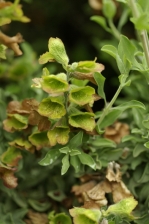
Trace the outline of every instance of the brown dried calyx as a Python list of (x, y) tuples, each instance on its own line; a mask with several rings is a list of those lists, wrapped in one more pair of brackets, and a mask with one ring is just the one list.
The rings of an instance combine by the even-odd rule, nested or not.
[(14, 188), (16, 188), (18, 184), (17, 182), (17, 178), (14, 176), (15, 168), (7, 167), (2, 167), (0, 164), (0, 179), (2, 179), (5, 186), (11, 189)]
[(48, 224), (48, 216), (46, 214), (42, 213), (33, 212), (32, 210), (29, 210), (28, 215), (27, 213), (28, 219), (24, 220), (26, 224), (42, 224), (40, 223), (44, 224)]
[(129, 126), (125, 123), (118, 122), (114, 123), (114, 124), (110, 126), (105, 129), (104, 138), (107, 138), (112, 140), (117, 143), (120, 143), (122, 138), (127, 135), (129, 135)]
[(97, 10), (101, 10), (102, 8), (102, 0), (89, 0), (89, 4), (93, 9)]
[(82, 195), (82, 201), (84, 201), (84, 206), (82, 207), (89, 208), (99, 208), (108, 204), (108, 199), (107, 201), (106, 195), (107, 193), (111, 193), (113, 198), (113, 202), (116, 203), (125, 198), (133, 196), (122, 181), (121, 178), (120, 165), (114, 162), (110, 162), (107, 169), (107, 173), (105, 179), (99, 182), (98, 182), (94, 180), (88, 182), (80, 186), (73, 186), (72, 191), (78, 198), (79, 196), (79, 202)]
[(13, 50), (16, 56), (18, 56), (22, 55), (22, 52), (19, 47), (19, 43), (22, 43), (24, 41), (22, 35), (19, 33), (18, 32), (15, 36), (11, 37), (8, 36), (1, 32), (0, 33), (0, 43), (4, 45)]
[(0, 0), (0, 9), (2, 9), (8, 6), (12, 5), (12, 3), (10, 2), (6, 2), (2, 0)]
[[(103, 4), (103, 0), (88, 0), (89, 4), (91, 7), (92, 8), (95, 10), (100, 11), (102, 10)], [(113, 1), (116, 5), (117, 6), (118, 6), (118, 2), (114, 0)]]

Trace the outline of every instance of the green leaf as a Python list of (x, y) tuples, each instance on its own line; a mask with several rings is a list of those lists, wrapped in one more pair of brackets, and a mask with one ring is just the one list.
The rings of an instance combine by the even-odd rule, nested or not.
[(31, 207), (36, 211), (40, 212), (44, 212), (50, 209), (51, 205), (52, 204), (48, 201), (44, 202), (42, 202), (32, 199), (28, 199), (28, 202)]
[(116, 11), (116, 7), (115, 3), (111, 0), (103, 0), (103, 2), (102, 11), (105, 17), (109, 19), (113, 19), (114, 15), (115, 17)]
[(133, 151), (133, 156), (136, 157), (138, 156), (143, 152), (147, 151), (146, 147), (142, 144), (140, 143), (136, 144), (136, 145)]
[(98, 24), (108, 32), (111, 33), (111, 31), (109, 27), (107, 26), (106, 19), (104, 17), (100, 16), (92, 16), (90, 19)]
[[(61, 75), (53, 75), (49, 73), (49, 75), (46, 75), (42, 76), (42, 81), (41, 83), (42, 89), (48, 93), (60, 93), (68, 91), (69, 86), (67, 82), (68, 81), (63, 80), (60, 76)], [(46, 69), (45, 67), (44, 70)], [(64, 73), (63, 74), (66, 76)]]
[(108, 113), (100, 124), (99, 126), (97, 121), (97, 132), (98, 130), (100, 131), (101, 129), (106, 127), (114, 123), (120, 115), (123, 112), (128, 109), (137, 108), (139, 108), (145, 110), (145, 106), (144, 104), (140, 102), (135, 100), (131, 100), (131, 101), (124, 103), (119, 106), (115, 107), (113, 107), (109, 113)]
[(149, 21), (148, 12), (143, 12), (145, 13), (141, 13), (141, 15), (139, 17), (135, 18), (130, 18), (131, 22), (133, 22), (135, 26), (136, 29), (139, 30), (149, 30)]
[(112, 108), (110, 112), (109, 111), (108, 115), (106, 115), (102, 122), (101, 122), (99, 126), (97, 121), (97, 127), (96, 127), (98, 132), (98, 129), (100, 132), (101, 129), (106, 127), (114, 123), (120, 115), (122, 112), (122, 110), (114, 108)]
[(83, 135), (83, 131), (80, 131), (80, 132), (75, 135), (75, 136), (70, 139), (69, 144), (70, 149), (74, 149), (78, 147), (82, 144)]
[(91, 209), (79, 208), (75, 207), (75, 208), (69, 210), (70, 215), (73, 217), (74, 224), (98, 224), (100, 220), (101, 216), (101, 211), (99, 210), (93, 209), (95, 210)]
[(50, 55), (53, 56), (54, 60), (63, 65), (67, 66), (69, 61), (68, 56), (67, 56), (63, 42), (62, 43), (61, 39), (57, 38), (50, 38), (49, 41), (48, 46)]
[(70, 152), (70, 148), (67, 146), (64, 147), (59, 149), (60, 152), (66, 154)]
[(83, 152), (80, 152), (82, 153), (78, 155), (79, 158), (81, 163), (90, 167), (95, 170), (96, 170), (96, 164), (94, 160), (90, 155)]
[(101, 51), (103, 51), (110, 55), (115, 59), (116, 59), (117, 51), (116, 47), (115, 47), (112, 45), (104, 45), (101, 49)]
[(105, 147), (116, 148), (116, 143), (114, 141), (104, 138), (99, 137), (95, 139), (93, 139), (95, 140), (91, 139), (90, 144), (95, 147)]
[(5, 55), (7, 47), (4, 45), (0, 44), (0, 58), (2, 59), (6, 59), (6, 55)]
[(127, 109), (135, 108), (139, 108), (143, 110), (147, 110), (146, 109), (145, 105), (141, 102), (136, 100), (132, 100), (130, 101), (129, 101), (120, 105), (120, 106), (115, 107), (115, 109), (119, 109), (123, 111)]
[(136, 207), (138, 203), (133, 197), (129, 197), (129, 198), (122, 199), (122, 200), (115, 204), (108, 207), (108, 208), (105, 212), (104, 216), (108, 216), (110, 214), (121, 215), (122, 217), (126, 217), (132, 219), (134, 219), (133, 215), (131, 215), (132, 210)]
[(81, 164), (79, 159), (78, 156), (71, 156), (70, 158), (70, 162), (71, 164), (74, 168), (76, 173), (79, 173), (81, 169)]
[(128, 0), (118, 0), (116, 1), (121, 2), (126, 4)]
[(103, 75), (102, 77), (102, 74), (98, 72), (95, 72), (94, 74), (94, 78), (98, 86), (98, 95), (104, 99), (106, 102), (106, 97), (104, 91), (104, 87), (105, 79)]
[(48, 137), (50, 145), (53, 146), (57, 144), (57, 143), (60, 144), (64, 145), (68, 142), (69, 138), (69, 134), (70, 130), (68, 126), (57, 126), (53, 129), (48, 131)]
[(146, 118), (142, 121), (143, 126), (148, 129), (149, 129), (149, 114), (147, 116), (146, 114)]
[(137, 183), (145, 183), (149, 181), (149, 163), (146, 163), (143, 173), (142, 173), (140, 178), (137, 179)]
[[(141, 189), (139, 193), (139, 197), (141, 201), (145, 201), (146, 199), (147, 194), (148, 196), (148, 184), (145, 184), (145, 185), (141, 187)], [(143, 221), (143, 223), (144, 223), (144, 222)]]
[(52, 217), (51, 216), (50, 223), (48, 224), (72, 224), (71, 218), (67, 215), (64, 213), (61, 213), (57, 214)]
[[(136, 61), (134, 56), (137, 50), (133, 43), (125, 36), (123, 35), (120, 36), (120, 41), (118, 47), (118, 53), (123, 62), (125, 62), (124, 59), (125, 56), (126, 58), (127, 59), (133, 64)], [(127, 65), (126, 63), (125, 67)]]
[(122, 59), (117, 53), (116, 58), (116, 60), (118, 68), (121, 74), (123, 74), (128, 75), (132, 66), (130, 61), (127, 59), (125, 55), (124, 56)]
[(59, 148), (54, 148), (54, 146), (51, 150), (50, 148), (49, 150), (45, 156), (39, 163), (40, 165), (45, 166), (50, 165), (56, 161), (61, 154), (60, 155)]
[(94, 97), (92, 96), (96, 93), (95, 92), (94, 88), (93, 88), (89, 86), (84, 86), (86, 87), (77, 87), (71, 90), (70, 90), (69, 94), (69, 98), (70, 102), (72, 102), (76, 104), (81, 106), (86, 104), (90, 104), (88, 105), (92, 106), (94, 102)]
[(74, 127), (81, 128), (87, 131), (93, 131), (93, 128), (94, 130), (96, 123), (95, 125), (94, 115), (93, 113), (85, 112), (77, 112), (75, 113), (70, 115), (69, 118), (69, 124)]
[(149, 149), (149, 141), (147, 141), (144, 145), (145, 147)]
[(69, 155), (67, 154), (63, 157), (62, 162), (61, 176), (62, 175), (64, 175), (68, 170), (70, 165), (69, 160)]
[(120, 32), (123, 27), (127, 22), (129, 18), (130, 13), (130, 9), (126, 7), (122, 9), (124, 10), (123, 11), (120, 18), (119, 17), (118, 26), (117, 27)]
[(138, 0), (139, 7), (140, 5), (142, 9), (142, 10), (147, 12), (148, 14), (149, 6), (149, 2), (145, 0)]
[(44, 116), (48, 117), (52, 119), (56, 119), (60, 118), (66, 114), (66, 112), (65, 107), (63, 103), (64, 99), (63, 97), (47, 97), (49, 98), (44, 98), (41, 102), (38, 109), (39, 114), (43, 115)]
[[(112, 162), (110, 161), (115, 161), (119, 160), (122, 155), (123, 152), (121, 148), (119, 149), (120, 148), (116, 149), (113, 149), (107, 150), (106, 149), (104, 153), (100, 155), (100, 149), (97, 149), (99, 153), (99, 157), (102, 163), (102, 161)], [(108, 158), (107, 156), (108, 153)]]
[(36, 132), (32, 133), (29, 137), (29, 141), (34, 145), (35, 145), (37, 149), (39, 149), (45, 146), (49, 145), (49, 141), (47, 135), (47, 131), (42, 131), (44, 132)]
[(53, 55), (52, 56), (50, 52), (47, 52), (45, 53), (44, 54), (40, 56), (39, 61), (40, 64), (44, 64), (48, 62), (48, 61), (51, 62), (55, 61)]
[(69, 154), (71, 155), (69, 156), (75, 156), (81, 154), (80, 150), (76, 149), (72, 149)]
[(47, 195), (55, 201), (62, 202), (65, 198), (66, 200), (66, 196), (61, 190), (57, 189), (58, 190), (52, 190), (47, 193)]

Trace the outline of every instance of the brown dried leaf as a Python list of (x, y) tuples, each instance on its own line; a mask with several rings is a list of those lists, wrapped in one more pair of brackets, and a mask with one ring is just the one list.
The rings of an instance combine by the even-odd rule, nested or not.
[[(106, 179), (102, 181), (97, 184), (96, 183), (95, 181), (90, 181), (80, 186), (75, 186), (72, 188), (72, 192), (74, 192), (76, 196), (79, 196), (80, 202), (84, 201), (84, 208), (97, 208), (107, 205), (108, 202), (106, 197), (106, 193), (111, 193), (113, 197), (113, 201), (116, 203), (121, 200), (128, 197), (131, 197), (132, 195), (125, 185), (121, 180), (121, 177), (120, 166), (114, 162), (110, 162), (107, 171)], [(87, 181), (92, 179), (90, 178), (89, 178), (85, 176), (85, 178), (81, 180), (83, 181)]]
[(41, 86), (42, 78), (35, 78), (31, 80), (35, 83), (32, 84), (32, 87), (41, 88)]
[(85, 182), (93, 180), (99, 181), (103, 178), (98, 174), (100, 173), (95, 173), (91, 174), (86, 174), (80, 177), (80, 181), (83, 183), (85, 183)]
[(12, 3), (10, 2), (0, 1), (0, 9), (2, 9), (8, 6), (12, 5)]
[(93, 188), (96, 184), (96, 182), (94, 181), (90, 181), (86, 183), (79, 186), (80, 185), (75, 185), (73, 186), (71, 191), (77, 196), (81, 195), (83, 192), (86, 192)]
[(113, 181), (120, 182), (121, 180), (121, 175), (120, 168), (119, 164), (118, 164), (114, 162), (110, 162), (108, 165), (106, 177), (110, 182)]
[(40, 213), (34, 212), (31, 210), (30, 209), (27, 215), (29, 219), (30, 219), (32, 224), (48, 224), (49, 222), (48, 223), (48, 218), (47, 214), (43, 213)]
[(101, 201), (106, 199), (105, 197), (105, 193), (110, 193), (111, 191), (111, 186), (109, 182), (110, 181), (104, 180), (106, 181), (103, 181), (98, 184), (90, 190), (88, 191), (87, 192), (88, 197), (93, 200), (97, 201)]
[(12, 101), (8, 103), (7, 109), (7, 113), (13, 114), (14, 113), (15, 113), (20, 110), (21, 106), (20, 102), (16, 101)]
[(10, 114), (16, 114), (14, 113), (21, 114), (30, 114), (33, 110), (37, 110), (38, 108), (39, 102), (34, 99), (26, 99), (21, 102), (17, 101), (13, 101), (9, 102), (8, 106), (7, 107), (7, 113)]
[(51, 122), (49, 121), (47, 117), (41, 117), (41, 118), (38, 124), (38, 130), (40, 131), (44, 131), (49, 130), (50, 126), (51, 126)]
[(113, 182), (112, 185), (112, 189), (113, 201), (116, 203), (125, 198), (127, 198), (133, 196), (129, 190), (127, 188), (123, 182), (122, 181), (120, 182)]
[(100, 208), (99, 204), (98, 204), (94, 201), (90, 200), (92, 201), (85, 201), (83, 206), (81, 207), (88, 209), (99, 209)]
[(36, 125), (38, 126), (38, 130), (40, 131), (44, 131), (49, 130), (50, 126), (51, 126), (51, 122), (49, 121), (47, 117), (41, 116), (37, 111), (33, 110), (30, 114), (28, 120), (29, 118), (29, 124), (32, 125)]
[(30, 112), (33, 110), (37, 110), (39, 105), (39, 102), (32, 98), (30, 99), (26, 99), (22, 101), (22, 109)]
[(27, 219), (26, 219), (23, 221), (27, 224), (33, 224), (31, 220)]
[(17, 179), (14, 175), (14, 171), (11, 170), (3, 167), (0, 167), (0, 177), (3, 181), (4, 185), (9, 188), (13, 188), (17, 187), (18, 183), (17, 184)]
[(101, 10), (102, 8), (102, 0), (89, 0), (89, 5), (95, 10)]
[(119, 122), (116, 122), (116, 123), (110, 126), (105, 129), (104, 137), (112, 140), (117, 143), (117, 144), (121, 142), (121, 140), (124, 136), (129, 135), (130, 131), (129, 133), (129, 126), (127, 124)]
[(29, 124), (35, 126), (33, 125), (38, 125), (40, 121), (42, 116), (36, 111), (34, 109), (30, 114), (28, 120)]
[(15, 35), (17, 36), (10, 37), (1, 32), (0, 33), (0, 43), (3, 44), (14, 51), (15, 55), (20, 56), (18, 55), (22, 55), (22, 52), (19, 47), (18, 43), (20, 43), (24, 41), (21, 34), (19, 33)]

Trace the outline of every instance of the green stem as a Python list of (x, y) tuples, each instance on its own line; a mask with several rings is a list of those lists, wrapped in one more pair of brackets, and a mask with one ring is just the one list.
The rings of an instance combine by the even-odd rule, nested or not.
[[(65, 107), (68, 114), (68, 92), (66, 92), (64, 93), (65, 101)], [(70, 76), (70, 72), (67, 71), (67, 82), (69, 83)]]
[(148, 67), (149, 67), (149, 46), (147, 33), (145, 30), (140, 32), (140, 36), (143, 47), (143, 48), (145, 55)]
[(105, 117), (108, 113), (111, 108), (115, 102), (123, 87), (124, 86), (120, 85), (115, 94), (110, 102), (104, 110), (101, 116), (97, 122), (98, 127), (99, 126)]
[(111, 28), (112, 32), (115, 37), (115, 38), (119, 40), (120, 38), (120, 34), (116, 27), (115, 26), (112, 20), (110, 19), (108, 19), (108, 23), (110, 28)]
[[(141, 40), (142, 44), (146, 59), (148, 66), (149, 68), (149, 43), (148, 36), (146, 30), (139, 30), (137, 31), (140, 38), (139, 39)], [(134, 17), (138, 18), (139, 17), (139, 13), (136, 5), (136, 1), (134, 0), (129, 0), (130, 6), (131, 10), (132, 8), (132, 13)]]

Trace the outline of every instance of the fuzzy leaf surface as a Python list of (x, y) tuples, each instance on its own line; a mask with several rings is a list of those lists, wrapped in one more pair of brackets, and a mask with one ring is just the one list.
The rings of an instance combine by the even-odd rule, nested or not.
[(71, 90), (69, 94), (69, 98), (70, 102), (72, 102), (76, 104), (81, 106), (89, 103), (92, 107), (94, 101), (93, 94), (95, 94), (95, 92), (94, 88), (93, 88), (89, 86), (84, 86), (86, 87), (78, 87), (74, 89)]
[(52, 119), (56, 119), (60, 118), (66, 114), (65, 106), (64, 106), (63, 102), (64, 98), (60, 97), (49, 97), (44, 99), (43, 99), (40, 104), (38, 110), (39, 114), (43, 115), (44, 116), (48, 117)]
[(40, 165), (45, 166), (50, 165), (55, 161), (57, 160), (60, 155), (60, 152), (58, 148), (54, 148), (54, 146), (51, 150), (50, 148), (49, 150), (45, 156), (39, 163)]

